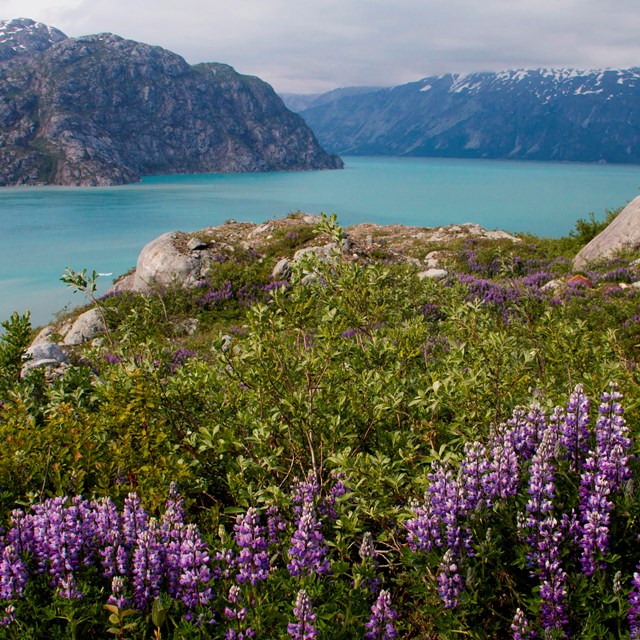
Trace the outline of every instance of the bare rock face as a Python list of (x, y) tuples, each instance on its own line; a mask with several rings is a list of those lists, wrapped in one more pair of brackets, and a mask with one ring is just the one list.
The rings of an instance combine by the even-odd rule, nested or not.
[(288, 110), (269, 85), (254, 77), (240, 75), (228, 65), (213, 63), (190, 66), (183, 58), (167, 50), (107, 34), (68, 38), (58, 31), (29, 20), (0, 24), (0, 186), (27, 184), (52, 184), (87, 186), (122, 184), (138, 181), (143, 175), (184, 173), (281, 171), (342, 168), (342, 160), (324, 152), (302, 118)]
[(628, 204), (618, 216), (597, 236), (581, 249), (574, 259), (573, 265), (576, 270), (582, 269), (588, 262), (605, 258), (612, 256), (615, 252), (625, 249), (634, 249), (640, 246), (640, 195)]

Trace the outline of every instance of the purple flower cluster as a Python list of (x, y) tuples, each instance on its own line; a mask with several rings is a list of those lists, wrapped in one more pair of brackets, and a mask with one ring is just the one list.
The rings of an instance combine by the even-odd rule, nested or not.
[(632, 589), (629, 595), (629, 611), (628, 616), (630, 631), (630, 637), (632, 640), (636, 640), (640, 638), (640, 566), (638, 566), (636, 572), (634, 572), (632, 582)]
[(109, 580), (112, 589), (110, 603), (125, 607), (131, 603), (140, 610), (148, 610), (152, 600), (164, 590), (185, 605), (188, 618), (196, 607), (208, 605), (213, 596), (208, 584), (212, 578), (206, 546), (195, 526), (185, 524), (181, 498), (174, 493), (161, 520), (149, 517), (136, 494), (129, 494), (121, 514), (109, 498), (92, 501), (83, 500), (80, 496), (73, 498), (54, 498), (33, 506), (30, 513), (15, 510), (0, 558), (0, 598), (7, 600), (22, 597), (27, 579), (34, 574), (48, 574), (51, 585), (61, 597), (74, 600), (83, 596), (77, 589), (77, 578), (84, 567), (99, 565), (104, 578)]
[(235, 540), (241, 550), (235, 561), (238, 568), (237, 583), (242, 584), (248, 582), (253, 585), (260, 581), (266, 580), (269, 574), (270, 566), (268, 552), (268, 542), (265, 536), (265, 528), (260, 525), (258, 513), (255, 508), (249, 508), (244, 516), (238, 515), (234, 526)]
[(349, 492), (349, 488), (345, 482), (347, 480), (346, 475), (343, 471), (338, 473), (333, 473), (331, 477), (333, 481), (328, 493), (320, 502), (319, 506), (319, 510), (322, 515), (327, 517), (332, 521), (338, 520), (338, 514), (336, 510), (337, 502), (338, 499)]
[(227, 280), (219, 289), (211, 289), (203, 296), (197, 300), (197, 305), (207, 308), (214, 306), (218, 303), (233, 298), (233, 289), (231, 281)]
[[(457, 469), (436, 461), (428, 475), (429, 485), (423, 501), (410, 503), (411, 518), (405, 522), (408, 546), (413, 551), (431, 552), (440, 548), (442, 555), (436, 578), (436, 588), (445, 608), (456, 607), (464, 586), (461, 570), (477, 552), (472, 534), (474, 520), (480, 518), (488, 524), (497, 506), (517, 497), (525, 485), (529, 497), (524, 511), (518, 514), (518, 527), (532, 574), (540, 583), (540, 624), (543, 629), (565, 633), (568, 623), (567, 574), (563, 565), (565, 557), (579, 554), (583, 573), (589, 578), (603, 563), (609, 550), (609, 527), (616, 494), (623, 490), (630, 477), (629, 461), (631, 444), (620, 401), (621, 395), (614, 384), (602, 397), (597, 424), (591, 433), (589, 413), (590, 404), (582, 386), (577, 385), (565, 408), (557, 407), (548, 415), (536, 404), (529, 411), (516, 407), (511, 418), (490, 439), (486, 447), (480, 442), (466, 443), (463, 457)], [(580, 480), (579, 498), (568, 499), (565, 495), (559, 498), (556, 482), (560, 467), (564, 476), (572, 475)], [(523, 612), (514, 623), (514, 638), (523, 638), (529, 635)], [(632, 612), (640, 624), (640, 597), (632, 594)]]
[(246, 621), (248, 610), (243, 606), (241, 589), (236, 585), (232, 585), (229, 590), (228, 596), (229, 606), (225, 607), (224, 612), (224, 616), (229, 620), (231, 625), (225, 633), (224, 640), (245, 640), (256, 637), (256, 633), (250, 626), (246, 626)]
[[(519, 525), (529, 546), (528, 558), (535, 567), (541, 584), (540, 592), (541, 606), (541, 623), (544, 629), (561, 629), (568, 623), (566, 607), (566, 575), (560, 560), (560, 544), (564, 533), (554, 513), (554, 500), (556, 496), (555, 477), (555, 450), (559, 434), (557, 428), (559, 420), (550, 420), (550, 428), (546, 430), (531, 463), (528, 488), (529, 498), (526, 507), (526, 515)], [(560, 415), (557, 410), (554, 414), (558, 419)]]
[(513, 640), (526, 640), (531, 637), (529, 630), (529, 623), (525, 616), (524, 612), (519, 608), (517, 608), (513, 620), (511, 627), (513, 634)]
[(579, 542), (582, 551), (581, 562), (584, 574), (590, 577), (598, 566), (604, 567), (603, 559), (608, 551), (610, 515), (614, 505), (612, 497), (630, 477), (630, 470), (627, 465), (631, 443), (628, 437), (628, 429), (622, 414), (621, 395), (614, 384), (610, 384), (610, 391), (603, 394), (596, 426), (596, 443), (595, 450), (591, 450), (585, 462), (580, 485), (581, 536)]
[(566, 451), (566, 455), (570, 462), (571, 469), (576, 472), (583, 466), (589, 447), (590, 434), (589, 429), (590, 419), (589, 415), (590, 409), (590, 401), (584, 392), (583, 386), (579, 384), (575, 388), (568, 401), (564, 426), (561, 435), (561, 443)]
[(326, 556), (328, 549), (323, 535), (320, 530), (322, 525), (317, 519), (316, 509), (311, 502), (304, 502), (302, 509), (302, 513), (297, 520), (297, 528), (292, 537), (288, 553), (290, 560), (287, 567), (291, 575), (296, 577), (318, 575), (324, 575), (331, 572), (329, 560)]
[(387, 590), (381, 590), (375, 603), (371, 608), (372, 613), (370, 619), (365, 625), (367, 629), (365, 636), (366, 640), (391, 640), (397, 637), (397, 632), (393, 622), (397, 618), (397, 614), (391, 604), (391, 598)]
[(312, 640), (317, 637), (318, 632), (313, 623), (317, 620), (306, 591), (302, 588), (297, 594), (295, 606), (293, 611), (296, 621), (288, 624), (287, 633), (294, 640)]

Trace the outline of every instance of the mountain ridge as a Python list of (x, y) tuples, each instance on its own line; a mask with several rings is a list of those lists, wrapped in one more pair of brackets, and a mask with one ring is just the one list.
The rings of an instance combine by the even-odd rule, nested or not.
[(124, 184), (140, 180), (143, 175), (169, 173), (246, 172), (341, 168), (341, 160), (324, 152), (300, 116), (289, 112), (270, 86), (257, 78), (238, 74), (231, 66), (220, 63), (203, 63), (191, 66), (180, 56), (165, 49), (104, 33), (73, 38), (28, 19), (0, 23), (5, 59), (0, 60), (0, 186), (23, 184), (51, 184), (85, 186)]
[(640, 67), (627, 69), (606, 69), (584, 70), (559, 68), (517, 69), (498, 72), (483, 72), (429, 76), (417, 81), (360, 95), (351, 95), (300, 111), (325, 148), (340, 154), (513, 159), (634, 163), (640, 162)]

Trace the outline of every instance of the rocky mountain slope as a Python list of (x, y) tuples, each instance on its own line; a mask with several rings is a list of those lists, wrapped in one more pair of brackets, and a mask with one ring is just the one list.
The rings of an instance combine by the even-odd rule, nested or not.
[(226, 64), (212, 63), (189, 66), (182, 57), (163, 49), (105, 33), (70, 39), (59, 31), (26, 19), (0, 22), (0, 186), (24, 184), (107, 185), (135, 182), (145, 174), (330, 169), (342, 167), (341, 159), (325, 153), (301, 118), (287, 110), (270, 86), (257, 78), (240, 75)]
[(337, 153), (440, 157), (497, 158), (568, 161), (633, 163), (640, 162), (640, 68), (618, 70), (538, 69), (430, 77), (398, 87), (348, 96), (300, 111), (325, 147)]

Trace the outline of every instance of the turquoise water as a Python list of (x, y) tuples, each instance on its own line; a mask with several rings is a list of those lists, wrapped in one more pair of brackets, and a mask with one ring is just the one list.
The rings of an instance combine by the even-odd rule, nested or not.
[[(560, 236), (572, 229), (576, 219), (625, 204), (640, 193), (640, 166), (625, 166), (432, 159), (366, 158), (347, 158), (345, 171), (333, 171), (228, 175), (152, 176), (133, 186), (103, 188), (36, 187), (0, 189), (0, 319), (5, 319), (14, 311), (31, 310), (34, 323), (43, 323), (66, 304), (83, 302), (78, 293), (73, 297), (58, 279), (67, 266), (118, 275), (133, 267), (140, 249), (149, 241), (168, 230), (191, 231), (232, 219), (258, 222), (295, 211), (336, 213), (342, 226), (366, 221), (431, 226), (474, 221), (488, 228), (525, 231), (548, 236)], [(106, 288), (113, 278), (104, 276), (101, 281)]]

